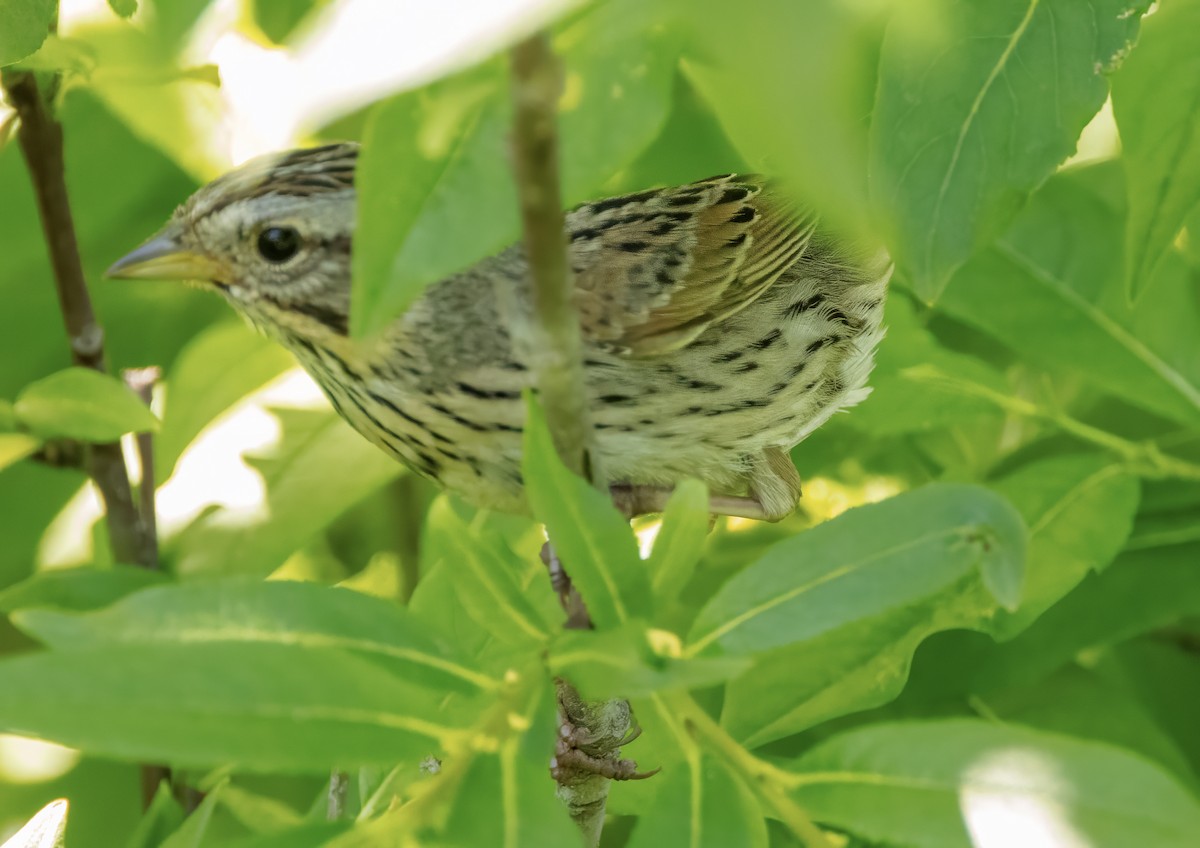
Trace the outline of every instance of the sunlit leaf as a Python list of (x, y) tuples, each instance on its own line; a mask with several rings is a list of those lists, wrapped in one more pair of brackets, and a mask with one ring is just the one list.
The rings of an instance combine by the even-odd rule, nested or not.
[(1194, 0), (1178, 0), (1163, 4), (1147, 19), (1138, 46), (1113, 81), (1113, 112), (1120, 129), (1124, 165), (1128, 178), (1129, 215), (1125, 236), (1125, 254), (1128, 291), (1134, 299), (1145, 289), (1163, 253), (1170, 247), (1190, 210), (1200, 201), (1200, 52), (1197, 48), (1196, 33), (1200, 31), (1200, 4)]
[(0, 728), (55, 741), (108, 757), (202, 767), (234, 762), (251, 769), (283, 771), (319, 771), (346, 764), (388, 764), (405, 758), (417, 760), (464, 736), (472, 713), (460, 699), (457, 710), (447, 710), (441, 695), (392, 675), (376, 662), (337, 649), (289, 644), (226, 641), (195, 644), (110, 643), (77, 650), (28, 653), (0, 661)]
[(197, 335), (182, 352), (166, 379), (166, 399), (162, 429), (155, 446), (156, 469), (160, 479), (167, 480), (184, 449), (211, 422), (242, 398), (294, 364), (292, 357), (280, 346), (253, 331), (240, 322), (218, 324)]
[(20, 433), (0, 433), (0, 470), (32, 455), (41, 447), (41, 441), (31, 436)]
[(528, 404), (524, 443), (523, 468), (527, 494), (535, 515), (546, 524), (548, 535), (573, 582), (578, 588), (596, 625), (601, 628), (614, 627), (645, 615), (650, 605), (649, 582), (629, 523), (614, 507), (608, 497), (568, 470), (560, 461), (539, 404), (531, 397)]
[(9, 0), (0, 7), (0, 66), (12, 64), (36, 51), (51, 30), (51, 24), (57, 17), (58, 0)]
[(68, 808), (68, 801), (60, 799), (49, 803), (4, 843), (3, 848), (63, 848)]
[(1089, 845), (1098, 848), (1122, 848), (1147, 841), (1163, 848), (1190, 846), (1200, 825), (1200, 803), (1160, 768), (1118, 748), (1007, 725), (971, 720), (869, 726), (836, 736), (797, 760), (795, 797), (817, 818), (868, 839), (898, 841), (911, 845), (956, 848), (1005, 843), (1014, 833), (1024, 843)]
[(1073, 150), (1078, 135), (1108, 95), (1104, 73), (1114, 68), (1136, 37), (1141, 10), (1150, 4), (1118, 0), (1008, 0), (981, 4), (970, 0), (940, 0), (934, 3), (900, 3), (890, 24), (880, 60), (878, 92), (871, 133), (871, 192), (891, 230), (893, 255), (908, 272), (919, 296), (932, 301), (940, 295), (953, 271), (1008, 223), (1026, 198)]
[(158, 430), (159, 422), (136, 394), (114, 377), (86, 368), (74, 367), (53, 374), (26, 387), (18, 396), (13, 408), (18, 420), (32, 431), (47, 437), (65, 437), (98, 443), (115, 441), (126, 433)]
[(180, 534), (170, 547), (180, 573), (235, 574), (266, 574), (273, 570), (354, 504), (404, 472), (403, 467), (357, 434), (334, 413), (293, 410), (274, 410), (283, 425), (283, 438), (268, 456), (251, 461), (262, 476), (266, 494), (265, 503), (209, 512)]
[(337, 648), (364, 656), (407, 680), (441, 688), (471, 691), (495, 685), (455, 655), (430, 625), (419, 620), (396, 604), (348, 590), (301, 582), (228, 580), (207, 584), (151, 588), (128, 597), (108, 609), (87, 614), (28, 609), (14, 616), (20, 627), (56, 650), (74, 650), (102, 644), (273, 644), (304, 648)]
[(98, 609), (108, 605), (134, 592), (167, 582), (167, 577), (160, 572), (132, 566), (115, 566), (105, 569), (89, 567), (40, 571), (25, 580), (0, 591), (0, 611), (11, 613), (16, 610), (39, 607), (79, 611)]

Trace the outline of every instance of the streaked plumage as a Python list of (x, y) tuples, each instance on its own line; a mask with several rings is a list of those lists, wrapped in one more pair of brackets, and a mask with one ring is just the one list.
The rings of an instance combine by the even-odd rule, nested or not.
[[(890, 263), (885, 254), (834, 241), (807, 212), (796, 211), (757, 177), (722, 176), (675, 188), (647, 191), (582, 205), (566, 215), (584, 339), (587, 391), (601, 464), (615, 483), (666, 488), (686, 477), (699, 477), (724, 496), (748, 494), (761, 503), (765, 517), (778, 518), (793, 509), (800, 485), (786, 452), (838, 410), (862, 400), (876, 345)], [(201, 189), (176, 215), (156, 245), (172, 244), (239, 312), (293, 351), (349, 423), (388, 453), (477, 504), (513, 511), (524, 510), (520, 467), (523, 389), (530, 385), (531, 290), (520, 244), (435, 284), (369, 348), (346, 337), (349, 296), (349, 248), (354, 225), (353, 171), (357, 148), (348, 143), (259, 159)], [(271, 264), (256, 251), (257, 239), (269, 228), (296, 228), (303, 247), (293, 260)], [(144, 266), (155, 274), (149, 246), (141, 259), (117, 264), (118, 274)]]

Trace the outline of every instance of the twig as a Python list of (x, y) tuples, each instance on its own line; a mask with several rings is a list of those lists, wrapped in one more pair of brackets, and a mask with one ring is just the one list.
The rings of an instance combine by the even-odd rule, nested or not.
[[(50, 113), (32, 72), (0, 71), (0, 83), (10, 104), (15, 108), (19, 121), (18, 139), (31, 177), (54, 276), (55, 287), (75, 364), (102, 372), (106, 371), (102, 330), (96, 319), (84, 277), (65, 180), (62, 127)], [(118, 562), (156, 569), (158, 558), (152, 519), (143, 518), (134, 499), (120, 443), (86, 445), (84, 465), (104, 500), (106, 525), (113, 556)], [(142, 766), (142, 793), (144, 806), (148, 807), (161, 780), (170, 777), (164, 766), (149, 764)], [(152, 515), (153, 476), (148, 485)]]
[[(33, 73), (4, 71), (2, 76), (3, 88), (21, 123), (17, 135), (33, 182), (57, 293), (75, 364), (106, 372), (102, 329), (97, 322), (85, 282), (65, 183), (62, 127), (48, 112)], [(119, 443), (90, 445), (85, 465), (105, 503), (106, 522), (113, 554), (118, 562), (152, 567), (155, 560), (154, 541), (146, 529), (134, 501)]]
[[(512, 158), (522, 216), (525, 250), (533, 285), (535, 321), (530, 363), (552, 437), (563, 464), (607, 493), (606, 477), (589, 448), (591, 427), (586, 401), (580, 324), (572, 274), (568, 256), (558, 170), (557, 105), (562, 89), (562, 69), (544, 33), (536, 33), (514, 46), (511, 52), (512, 95), (514, 110)], [(562, 738), (554, 769), (559, 796), (590, 847), (599, 844), (610, 781), (607, 766), (619, 767), (620, 745), (626, 740), (632, 721), (628, 703), (620, 699), (596, 703), (585, 702), (569, 682), (557, 680)], [(591, 628), (590, 619), (578, 593), (565, 580), (560, 592), (570, 627)], [(546, 552), (546, 565), (553, 566), (558, 561), (551, 546)], [(599, 764), (599, 768), (583, 768), (578, 763)]]
[(544, 34), (538, 33), (515, 45), (511, 52), (511, 63), (514, 118), (512, 141), (513, 164), (522, 216), (525, 248), (532, 278), (537, 338), (533, 367), (537, 388), (558, 453), (566, 466), (581, 476), (595, 478), (589, 471), (588, 445), (590, 426), (584, 391), (580, 322), (574, 296), (573, 278), (568, 258), (559, 180), (556, 124), (557, 104), (562, 88), (562, 70)]
[(345, 816), (349, 784), (349, 775), (345, 770), (335, 769), (331, 772), (327, 795), (327, 812), (326, 816), (329, 821), (339, 821)]
[(1151, 479), (1177, 479), (1200, 482), (1200, 465), (1163, 453), (1157, 444), (1151, 441), (1135, 442), (1083, 422), (1061, 411), (1044, 409), (1025, 399), (1005, 394), (977, 382), (947, 374), (932, 366), (917, 366), (905, 370), (903, 375), (913, 380), (988, 401), (1003, 411), (1026, 418), (1043, 421), (1080, 440), (1113, 453), (1123, 461), (1132, 473)]

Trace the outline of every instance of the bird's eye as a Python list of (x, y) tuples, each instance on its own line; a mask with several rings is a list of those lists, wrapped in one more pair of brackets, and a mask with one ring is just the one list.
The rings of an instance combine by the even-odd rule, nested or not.
[(280, 227), (274, 226), (264, 229), (259, 235), (257, 241), (257, 247), (260, 254), (266, 261), (273, 263), (282, 263), (294, 257), (300, 249), (301, 243), (301, 237), (296, 229), (289, 227)]

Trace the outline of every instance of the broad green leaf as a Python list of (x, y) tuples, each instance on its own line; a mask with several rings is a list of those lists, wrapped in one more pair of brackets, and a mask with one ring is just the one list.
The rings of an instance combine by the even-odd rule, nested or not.
[(406, 680), (441, 689), (468, 691), (492, 687), (496, 683), (465, 664), (445, 645), (436, 630), (394, 603), (348, 590), (301, 582), (228, 580), (206, 584), (156, 587), (131, 595), (107, 609), (86, 614), (29, 609), (13, 615), (18, 626), (55, 650), (75, 650), (102, 644), (194, 645), (215, 644), (278, 644), (295, 648), (340, 649), (368, 658)]
[(159, 422), (137, 395), (117, 379), (87, 368), (73, 367), (51, 375), (28, 386), (19, 394), (13, 409), (20, 423), (33, 432), (46, 437), (64, 437), (99, 443), (115, 441), (128, 432), (157, 431)]
[(1142, 844), (1165, 848), (1192, 846), (1200, 829), (1200, 803), (1163, 770), (1120, 748), (1017, 727), (974, 720), (949, 720), (917, 723), (875, 725), (838, 735), (796, 760), (794, 797), (818, 819), (870, 840), (882, 840), (927, 848), (964, 848), (1008, 844), (1085, 845), (1095, 848), (1121, 848)]
[(569, 680), (587, 698), (596, 700), (613, 697), (639, 697), (660, 691), (697, 689), (719, 684), (737, 676), (750, 666), (750, 659), (739, 657), (681, 658), (679, 638), (665, 631), (629, 626), (616, 630), (603, 632), (570, 630), (559, 635), (550, 646), (548, 662), (551, 673)]
[(1019, 607), (1015, 612), (999, 611), (994, 627), (997, 639), (1015, 635), (1075, 587), (1091, 571), (1101, 571), (1119, 553), (1130, 533), (1138, 504), (1139, 486), (1136, 478), (1106, 457), (1091, 455), (1064, 455), (1034, 463), (998, 481), (993, 487), (1016, 506), (1030, 530), (1026, 574)]
[(725, 766), (714, 758), (696, 753), (685, 766), (677, 765), (656, 779), (662, 781), (654, 808), (641, 817), (628, 844), (632, 848), (659, 848), (670, 845), (685, 845), (691, 848), (724, 848), (735, 845), (750, 848), (767, 848), (768, 836), (761, 806), (741, 781), (731, 774)]
[(0, 66), (12, 64), (35, 52), (50, 32), (52, 24), (57, 18), (57, 0), (7, 0), (0, 8)]
[(449, 745), (465, 744), (475, 708), (460, 698), (448, 709), (442, 693), (417, 686), (390, 673), (378, 663), (341, 650), (293, 644), (212, 642), (193, 644), (108, 643), (77, 650), (28, 653), (0, 661), (0, 729), (52, 740), (105, 757), (203, 767), (233, 762), (253, 771), (308, 772), (361, 764), (387, 765), (401, 759), (416, 761)]
[(1026, 532), (1020, 518), (1006, 501), (980, 487), (939, 483), (869, 506), (861, 507), (774, 546), (767, 554), (731, 579), (698, 614), (684, 656), (721, 648), (725, 653), (754, 655), (756, 665), (728, 685), (721, 722), (747, 745), (758, 745), (803, 729), (826, 719), (883, 703), (900, 692), (915, 648), (932, 632), (959, 627), (986, 629), (998, 610), (1019, 600)]
[[(1107, 679), (1095, 670), (1069, 664), (1032, 686), (1012, 687), (979, 700), (987, 705), (988, 717), (1041, 730), (1112, 745), (1140, 755), (1164, 768), (1193, 791), (1200, 789), (1196, 774), (1174, 740), (1157, 723), (1154, 716), (1139, 699), (1139, 694), (1123, 680)], [(1177, 684), (1185, 686), (1188, 673), (1200, 681), (1196, 668), (1181, 669), (1186, 675)], [(1104, 703), (1104, 709), (1095, 709), (1098, 703)]]
[(68, 810), (68, 800), (60, 799), (51, 802), (44, 807), (18, 831), (6, 840), (1, 848), (63, 848)]
[(215, 811), (220, 803), (226, 782), (222, 782), (206, 792), (204, 798), (196, 808), (188, 814), (182, 825), (162, 842), (160, 848), (199, 848), (204, 842)]
[(138, 0), (108, 0), (110, 8), (119, 16), (123, 18), (129, 18), (138, 10)]
[[(782, 179), (786, 187), (821, 211), (822, 218), (852, 230), (862, 230), (869, 218), (867, 187), (868, 118), (874, 102), (883, 13), (891, 3), (792, 2), (788, 0), (761, 0), (752, 4), (737, 4), (714, 0), (691, 2), (678, 2), (694, 35), (685, 66), (686, 74), (714, 110), (728, 136), (752, 168)], [(732, 170), (738, 163), (728, 160), (710, 173)], [(679, 155), (685, 155), (689, 140), (681, 139)]]
[(0, 611), (11, 613), (20, 609), (43, 607), (77, 611), (86, 611), (102, 608), (134, 592), (168, 582), (162, 573), (138, 567), (118, 565), (110, 568), (85, 567), (37, 572), (29, 578), (0, 591)]
[(459, 532), (447, 535), (448, 563), (454, 574), (454, 587), (463, 606), (474, 621), (502, 642), (527, 645), (531, 642), (544, 642), (550, 638), (553, 628), (526, 597), (520, 581), (520, 573), (511, 558), (503, 555), (502, 542), (497, 538), (474, 534), (465, 524), (459, 524)]
[(610, 0), (597, 4), (562, 30), (552, 42), (562, 59), (565, 73), (564, 92), (560, 104), (560, 161), (563, 201), (569, 206), (594, 198), (601, 186), (651, 144), (668, 119), (682, 39), (679, 23), (662, 3), (647, 3), (640, 0)]
[[(563, 617), (561, 606), (550, 585), (547, 571), (538, 554), (545, 535), (541, 528), (528, 519), (487, 511), (477, 511), (447, 494), (434, 499), (427, 513), (421, 537), (420, 579), (409, 602), (409, 609), (423, 619), (435, 622), (465, 656), (479, 656), (487, 651), (496, 638), (492, 630), (511, 626), (507, 616), (492, 616), (489, 608), (471, 607), (476, 596), (480, 604), (495, 604), (494, 597), (481, 594), (472, 572), (465, 573), (458, 559), (461, 546), (486, 547), (502, 560), (504, 567), (493, 576), (493, 580), (513, 579), (524, 602), (521, 606), (522, 614), (536, 622), (548, 633), (560, 628)], [(464, 524), (471, 528), (470, 539), (462, 539)], [(529, 613), (526, 604), (534, 608), (535, 613)]]
[(1011, 640), (999, 644), (979, 633), (939, 633), (923, 646), (904, 696), (926, 704), (961, 700), (974, 694), (987, 700), (994, 693), (1034, 683), (1081, 656), (1102, 655), (1119, 643), (1157, 628), (1169, 627), (1184, 618), (1200, 615), (1200, 581), (1196, 580), (1195, 562), (1200, 561), (1200, 546), (1193, 544), (1123, 555), (1101, 573), (1089, 575), (1079, 586)]
[(1200, 316), (1195, 308), (1189, 275), (1177, 257), (1167, 256), (1152, 286), (1133, 308), (1127, 302), (1121, 272), (1122, 222), (1109, 197), (1119, 189), (1119, 172), (1107, 164), (1064, 172), (1047, 183), (997, 245), (960, 269), (938, 307), (999, 339), (1029, 362), (1072, 368), (1098, 388), (1158, 414), (1188, 425), (1200, 424), (1200, 359), (1195, 358), (1193, 339), (1200, 335)]
[[(385, 327), (431, 283), (457, 272), (515, 242), (520, 236), (519, 208), (509, 164), (510, 91), (506, 72), (497, 59), (469, 71), (390, 99), (375, 107), (368, 121), (357, 171), (358, 202), (353, 269), (351, 328), (354, 335), (370, 335)], [(668, 115), (679, 40), (675, 30), (661, 25), (659, 6), (631, 0), (613, 0), (574, 20), (554, 41), (565, 66), (566, 85), (561, 102), (561, 151), (563, 200), (569, 204), (586, 199), (652, 141)]]
[(646, 615), (650, 602), (649, 582), (629, 522), (614, 507), (608, 497), (568, 470), (559, 459), (539, 403), (531, 396), (528, 403), (524, 440), (523, 470), (527, 496), (536, 516), (545, 523), (548, 535), (567, 572), (579, 590), (595, 625), (600, 628), (615, 627)]
[(304, 823), (304, 818), (290, 806), (264, 794), (251, 791), (234, 783), (225, 782), (222, 786), (220, 799), (222, 807), (240, 823), (253, 833), (270, 833), (300, 826)]
[(280, 346), (239, 322), (217, 324), (195, 337), (182, 352), (166, 379), (166, 397), (162, 428), (154, 447), (158, 475), (163, 481), (168, 478), (182, 452), (206, 426), (248, 394), (293, 365), (295, 360)]
[(971, 0), (939, 0), (929, 3), (900, 3), (889, 25), (880, 60), (878, 91), (871, 132), (871, 193), (890, 231), (892, 252), (922, 298), (931, 302), (940, 295), (953, 271), (1004, 228), (1028, 196), (1073, 152), (1076, 138), (1107, 97), (1105, 74), (1119, 62), (1137, 36), (1140, 13), (1150, 3), (1124, 0), (1006, 0), (982, 3)]
[(1200, 30), (1200, 3), (1195, 0), (1176, 0), (1162, 4), (1146, 21), (1138, 46), (1120, 72), (1113, 77), (1113, 114), (1120, 128), (1123, 164), (1127, 175), (1129, 211), (1125, 235), (1125, 263), (1128, 292), (1135, 299), (1145, 289), (1164, 252), (1169, 249), (1191, 209), (1200, 201), (1200, 50), (1196, 35)]
[(661, 525), (645, 567), (649, 575), (656, 604), (662, 605), (675, 599), (691, 579), (705, 546), (709, 526), (708, 495), (707, 488), (701, 481), (688, 479), (677, 484), (668, 501), (663, 514)]
[(209, 512), (183, 531), (168, 547), (180, 574), (266, 574), (276, 568), (352, 506), (406, 470), (354, 431), (331, 410), (319, 412), (291, 409), (273, 410), (283, 424), (283, 437), (269, 455), (249, 461), (262, 475), (266, 496), (264, 503)]
[(0, 433), (0, 470), (32, 455), (41, 447), (41, 441), (31, 436), (20, 433)]
[(507, 167), (505, 144), (507, 94), (502, 69), (495, 63), (387, 100), (372, 109), (356, 171), (358, 225), (355, 235), (351, 328), (354, 335), (370, 335), (384, 328), (420, 294), (426, 284), (464, 268), (474, 260), (496, 252), (515, 239), (518, 225), (516, 196)]
[(960, 423), (999, 415), (994, 406), (985, 400), (944, 389), (916, 379), (914, 369), (935, 368), (941, 373), (953, 375), (1001, 392), (1007, 391), (1007, 385), (1002, 375), (983, 361), (952, 350), (941, 344), (923, 325), (911, 300), (899, 292), (892, 292), (886, 306), (887, 343), (881, 346), (877, 355), (877, 365), (870, 378), (872, 392), (868, 401), (857, 406), (846, 422), (849, 426), (875, 436), (891, 436), (907, 433), (930, 431)]

